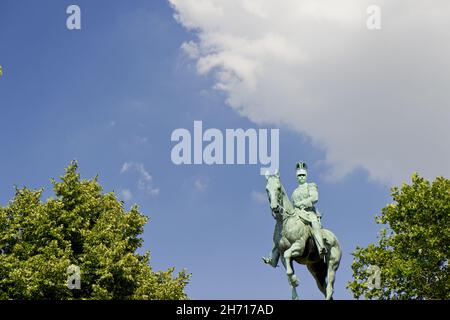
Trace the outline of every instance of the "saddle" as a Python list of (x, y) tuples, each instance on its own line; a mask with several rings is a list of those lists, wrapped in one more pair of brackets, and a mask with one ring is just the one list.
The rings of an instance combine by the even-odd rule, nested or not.
[[(318, 245), (315, 239), (314, 232), (312, 226), (312, 221), (318, 221), (321, 231), (322, 231), (321, 218), (321, 214), (317, 211), (307, 211), (302, 209), (296, 208), (294, 212), (297, 217), (305, 224), (308, 230), (309, 235), (307, 243), (308, 250), (304, 251), (303, 257), (310, 256), (314, 252), (318, 252)], [(320, 231), (324, 244), (328, 242), (327, 241), (322, 232)]]
[(307, 211), (303, 209), (300, 209), (296, 208), (294, 212), (304, 223), (308, 225), (309, 228), (311, 228), (311, 223), (314, 221), (318, 221), (320, 225), (321, 216), (319, 212)]

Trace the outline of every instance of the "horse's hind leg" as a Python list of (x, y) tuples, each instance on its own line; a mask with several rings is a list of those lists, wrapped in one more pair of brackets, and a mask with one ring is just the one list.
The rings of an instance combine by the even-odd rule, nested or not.
[(327, 269), (327, 265), (322, 261), (311, 264), (308, 264), (307, 267), (311, 274), (312, 274), (316, 281), (316, 283), (319, 289), (324, 295), (326, 298), (326, 283)]
[(334, 292), (334, 288), (335, 274), (339, 266), (340, 261), (341, 257), (341, 251), (339, 247), (335, 246), (336, 247), (332, 247), (328, 257), (327, 279), (326, 294), (326, 300), (330, 300), (334, 299), (332, 297)]

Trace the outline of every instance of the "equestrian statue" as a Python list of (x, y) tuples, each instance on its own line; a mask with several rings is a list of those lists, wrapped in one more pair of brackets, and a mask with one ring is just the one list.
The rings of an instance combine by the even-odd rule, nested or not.
[(299, 300), (296, 288), (300, 283), (294, 272), (293, 261), (306, 266), (315, 279), (318, 287), (327, 300), (332, 300), (335, 275), (340, 263), (342, 252), (336, 236), (330, 231), (321, 227), (321, 216), (315, 205), (318, 201), (318, 189), (316, 183), (307, 183), (307, 164), (299, 161), (296, 165), (296, 175), (299, 186), (293, 191), (291, 203), (280, 180), (280, 176), (278, 171), (273, 175), (266, 175), (266, 189), (273, 217), (276, 221), (273, 237), (273, 248), (270, 257), (263, 257), (263, 262), (276, 268), (280, 259), (285, 268), (289, 283), (292, 289), (292, 299)]

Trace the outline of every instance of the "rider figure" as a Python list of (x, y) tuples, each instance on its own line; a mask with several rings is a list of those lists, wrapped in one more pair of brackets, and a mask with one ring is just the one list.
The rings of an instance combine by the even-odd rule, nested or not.
[(327, 251), (324, 245), (321, 230), (320, 217), (314, 205), (318, 200), (318, 189), (316, 183), (307, 183), (307, 165), (303, 162), (298, 162), (296, 165), (296, 174), (299, 185), (294, 191), (292, 195), (292, 201), (295, 208), (301, 210), (300, 215), (310, 222), (312, 227), (313, 235), (321, 257), (323, 258)]

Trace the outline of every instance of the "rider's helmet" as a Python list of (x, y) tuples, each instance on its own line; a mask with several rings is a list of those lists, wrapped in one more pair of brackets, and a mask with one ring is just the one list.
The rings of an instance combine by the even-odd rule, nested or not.
[(296, 174), (297, 176), (301, 174), (307, 175), (307, 164), (304, 162), (297, 162), (296, 165)]

